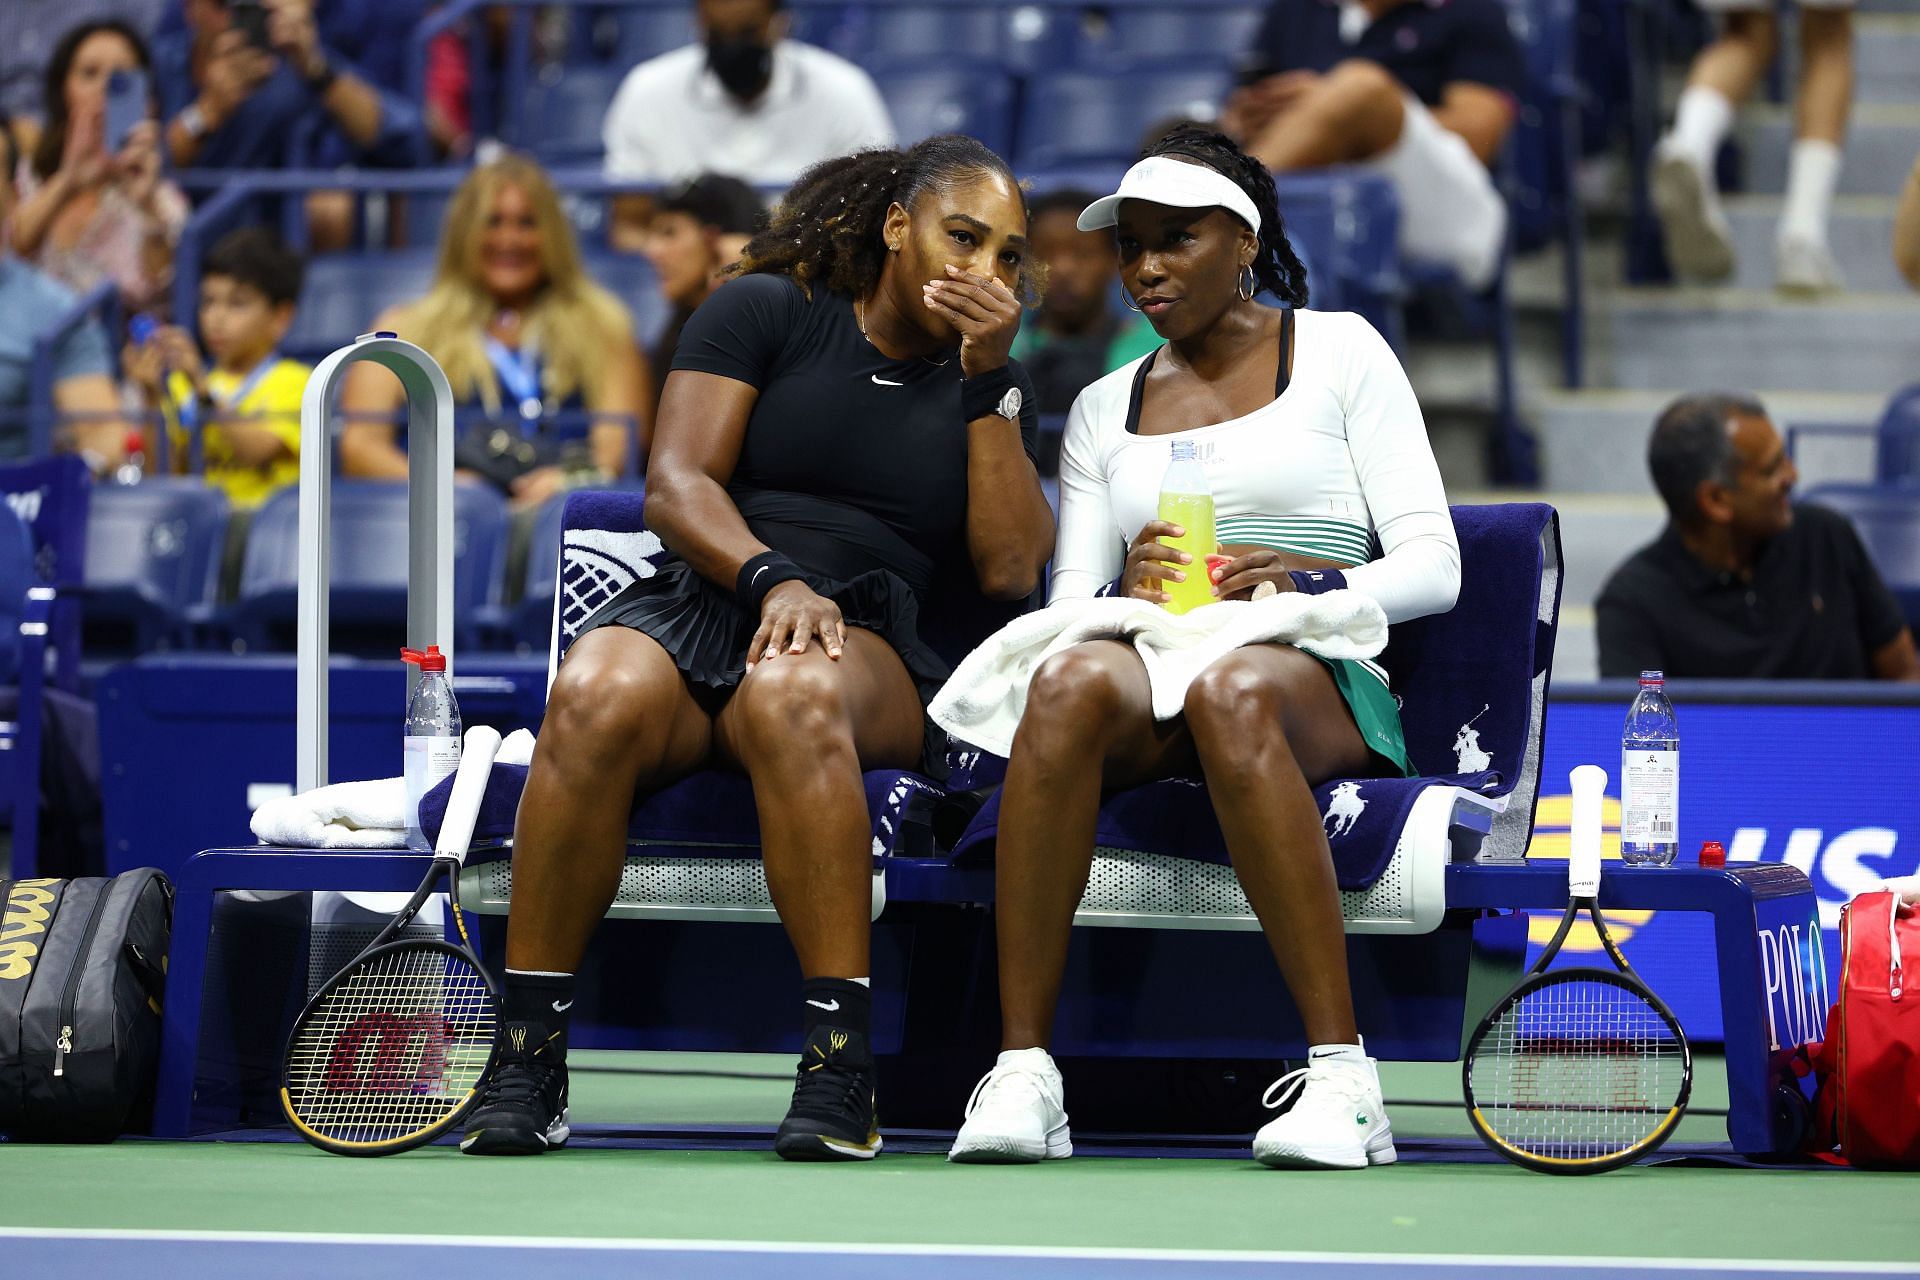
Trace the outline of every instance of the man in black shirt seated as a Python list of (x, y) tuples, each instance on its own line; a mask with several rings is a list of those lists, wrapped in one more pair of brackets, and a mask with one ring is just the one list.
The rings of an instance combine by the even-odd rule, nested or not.
[(1253, 155), (1277, 172), (1343, 164), (1368, 164), (1394, 181), (1401, 198), (1400, 246), (1410, 259), (1451, 267), (1470, 287), (1483, 288), (1494, 278), (1505, 241), (1507, 210), (1490, 173), (1515, 119), (1528, 72), (1502, 0), (1271, 0), (1265, 20), (1241, 67), (1242, 86), (1228, 102), (1222, 125)]
[(1749, 679), (1876, 679), (1920, 681), (1920, 666), (1911, 632), (1851, 524), (1836, 512), (1790, 500), (1797, 473), (1762, 405), (1748, 397), (1706, 394), (1683, 397), (1660, 415), (1649, 445), (1649, 466), (1670, 518), (1659, 539), (1636, 552), (1613, 573), (1596, 603), (1601, 677), (1624, 678), (1657, 668), (1670, 677)]

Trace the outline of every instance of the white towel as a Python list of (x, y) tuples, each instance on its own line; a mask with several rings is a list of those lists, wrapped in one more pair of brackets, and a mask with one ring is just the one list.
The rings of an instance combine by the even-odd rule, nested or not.
[(1315, 595), (1286, 592), (1255, 602), (1225, 601), (1177, 615), (1149, 602), (1117, 597), (1065, 600), (1013, 620), (966, 657), (929, 706), (930, 717), (956, 738), (1000, 756), (1009, 755), (1033, 674), (1048, 658), (1078, 643), (1099, 639), (1130, 640), (1146, 666), (1156, 720), (1169, 720), (1181, 712), (1188, 686), (1207, 666), (1234, 649), (1262, 642), (1284, 642), (1329, 660), (1371, 658), (1385, 648), (1388, 621), (1374, 599), (1349, 589)]
[[(406, 799), (403, 777), (330, 784), (299, 795), (281, 797), (265, 803), (252, 814), (251, 831), (261, 843), (286, 847), (333, 849), (372, 849), (405, 847)], [(522, 729), (505, 738), (494, 762), (524, 765), (531, 761), (535, 740), (532, 732)]]

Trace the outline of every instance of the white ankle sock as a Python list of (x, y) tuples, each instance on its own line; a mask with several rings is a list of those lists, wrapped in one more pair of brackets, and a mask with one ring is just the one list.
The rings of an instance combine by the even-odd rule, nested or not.
[(859, 985), (870, 989), (871, 985), (870, 977), (859, 977), (848, 980)]
[(1735, 114), (1734, 104), (1719, 91), (1703, 86), (1692, 86), (1684, 90), (1679, 99), (1673, 126), (1669, 137), (1697, 161), (1708, 174), (1712, 172), (1717, 151), (1731, 129)]
[(1369, 1062), (1363, 1044), (1354, 1044), (1320, 1044), (1311, 1046), (1308, 1057), (1309, 1064), (1331, 1061), (1335, 1061), (1365, 1066)]
[(1796, 238), (1810, 240), (1823, 245), (1827, 243), (1829, 217), (1842, 163), (1841, 148), (1826, 140), (1802, 138), (1794, 143), (1790, 153), (1784, 206), (1779, 229), (1780, 239)]
[(1050, 1065), (1052, 1060), (1045, 1048), (1033, 1047), (1029, 1048), (1001, 1051), (996, 1062), (996, 1066), (1009, 1067), (1025, 1065), (1030, 1066), (1043, 1066)]

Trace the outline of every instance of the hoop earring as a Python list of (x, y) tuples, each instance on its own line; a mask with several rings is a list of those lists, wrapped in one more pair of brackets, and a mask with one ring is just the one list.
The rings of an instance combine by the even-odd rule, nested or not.
[(1133, 295), (1123, 288), (1122, 290), (1123, 304), (1136, 313), (1143, 313), (1143, 308), (1138, 305), (1134, 302)]
[(1243, 301), (1252, 301), (1258, 290), (1258, 280), (1251, 265), (1249, 264), (1242, 268), (1245, 278), (1245, 283), (1237, 290), (1239, 298)]

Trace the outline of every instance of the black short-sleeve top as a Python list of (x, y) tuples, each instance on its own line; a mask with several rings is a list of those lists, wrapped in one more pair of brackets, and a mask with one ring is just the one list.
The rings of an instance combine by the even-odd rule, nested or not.
[[(850, 297), (816, 287), (811, 295), (787, 276), (755, 273), (725, 283), (685, 322), (671, 368), (716, 374), (749, 384), (759, 390), (728, 491), (756, 536), (810, 570), (843, 580), (874, 569), (891, 569), (923, 598), (941, 569), (964, 561), (968, 442), (960, 395), (961, 369), (957, 350), (940, 359), (890, 360), (861, 335)], [(1037, 455), (1035, 396), (1025, 373), (1014, 363), (1011, 370), (1023, 395), (1022, 440), (1030, 459)]]

